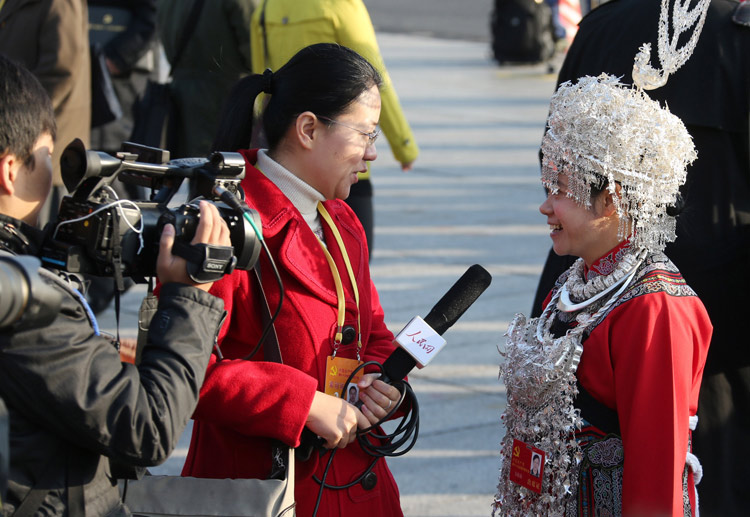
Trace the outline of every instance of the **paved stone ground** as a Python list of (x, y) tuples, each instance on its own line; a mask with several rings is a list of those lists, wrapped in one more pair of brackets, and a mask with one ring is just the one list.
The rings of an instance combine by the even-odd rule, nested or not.
[[(397, 332), (413, 315), (424, 315), (471, 264), (482, 264), (493, 276), (492, 285), (445, 336), (449, 344), (428, 367), (410, 376), (420, 404), (421, 427), (418, 443), (406, 456), (388, 460), (401, 490), (403, 510), (408, 517), (488, 515), (497, 480), (499, 442), (502, 436), (499, 418), (505, 404), (505, 391), (497, 378), (503, 332), (515, 312), (529, 313), (538, 277), (550, 244), (545, 220), (537, 211), (543, 195), (539, 180), (537, 152), (555, 79), (546, 65), (498, 67), (490, 59), (487, 43), (436, 39), (411, 35), (379, 34), (382, 53), (422, 152), (412, 172), (402, 174), (383, 138), (378, 143), (379, 157), (374, 167), (376, 229), (372, 271), (390, 327)], [(125, 295), (121, 334), (134, 336), (134, 323), (143, 288), (138, 287)], [(179, 473), (189, 441), (188, 431), (169, 461), (154, 471), (161, 473)], [(103, 329), (115, 327), (111, 309), (102, 319)]]

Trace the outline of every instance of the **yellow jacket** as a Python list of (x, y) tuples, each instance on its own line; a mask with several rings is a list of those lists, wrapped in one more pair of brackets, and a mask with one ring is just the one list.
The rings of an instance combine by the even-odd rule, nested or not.
[[(403, 164), (410, 163), (416, 159), (419, 151), (411, 129), (404, 115), (379, 51), (372, 22), (362, 0), (310, 0), (303, 2), (296, 0), (264, 0), (253, 14), (251, 28), (252, 69), (254, 73), (261, 73), (267, 68), (277, 70), (301, 49), (312, 44), (330, 42), (349, 47), (363, 56), (376, 68), (384, 80), (380, 90), (382, 103), (380, 125), (397, 161)], [(260, 21), (265, 10), (265, 34), (268, 47), (267, 55)], [(365, 178), (369, 176), (369, 172), (359, 176)]]

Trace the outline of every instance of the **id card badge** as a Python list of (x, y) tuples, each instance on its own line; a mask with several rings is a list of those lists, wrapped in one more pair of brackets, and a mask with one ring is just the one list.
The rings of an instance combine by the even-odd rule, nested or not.
[(545, 461), (545, 454), (542, 450), (527, 444), (514, 438), (509, 479), (513, 482), (518, 484), (536, 493), (541, 494), (542, 478)]
[(362, 362), (355, 359), (351, 359), (339, 357), (328, 356), (326, 366), (325, 391), (326, 394), (342, 398), (353, 404), (359, 400), (359, 389), (357, 385), (358, 381), (363, 377), (364, 371), (360, 370), (353, 378), (351, 383), (347, 386), (343, 385), (352, 373)]

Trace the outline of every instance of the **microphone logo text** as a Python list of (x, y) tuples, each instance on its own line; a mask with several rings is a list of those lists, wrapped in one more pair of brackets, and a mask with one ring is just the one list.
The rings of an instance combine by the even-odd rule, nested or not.
[(429, 354), (435, 350), (434, 346), (429, 344), (426, 338), (419, 336), (423, 333), (421, 330), (410, 334), (407, 332), (406, 336), (411, 338), (412, 342)]

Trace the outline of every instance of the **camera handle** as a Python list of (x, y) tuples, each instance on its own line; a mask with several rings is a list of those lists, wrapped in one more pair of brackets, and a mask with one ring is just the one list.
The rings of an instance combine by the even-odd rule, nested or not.
[(187, 260), (187, 272), (191, 279), (198, 283), (214, 282), (220, 279), (226, 274), (231, 274), (237, 263), (237, 259), (234, 255), (234, 246), (223, 246), (203, 243), (195, 244), (188, 244), (178, 240), (173, 245), (172, 253)]

